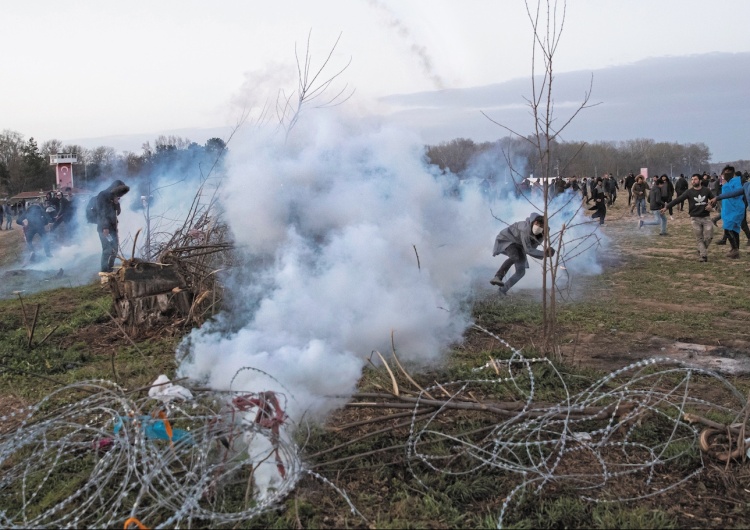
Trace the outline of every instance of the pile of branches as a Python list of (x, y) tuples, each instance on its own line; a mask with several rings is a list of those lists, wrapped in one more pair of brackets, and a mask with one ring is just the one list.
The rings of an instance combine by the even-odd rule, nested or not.
[(168, 231), (159, 228), (160, 216), (152, 217), (147, 213), (147, 230), (140, 258), (135, 258), (140, 231), (134, 236), (130, 260), (120, 255), (121, 267), (106, 278), (113, 295), (114, 307), (120, 324), (127, 328), (130, 335), (137, 336), (150, 329), (164, 326), (165, 322), (174, 328), (183, 330), (201, 325), (221, 308), (226, 293), (220, 277), (222, 272), (235, 265), (234, 246), (230, 238), (228, 226), (222, 221), (216, 198), (217, 187), (210, 193), (205, 192), (208, 180), (204, 178), (180, 227)]

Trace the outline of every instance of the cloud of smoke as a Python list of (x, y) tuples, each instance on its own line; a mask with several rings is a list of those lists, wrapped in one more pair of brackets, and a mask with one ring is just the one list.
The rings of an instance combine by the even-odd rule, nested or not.
[[(121, 200), (121, 213), (118, 226), (121, 257), (143, 257), (147, 252), (146, 245), (149, 241), (152, 251), (165, 241), (181, 226), (202, 182), (207, 183), (199, 200), (208, 201), (216, 188), (217, 171), (208, 174), (217, 154), (194, 150), (179, 151), (154, 162), (141, 172), (129, 176), (125, 171), (115, 172), (109, 178), (90, 184), (93, 195), (104, 189), (117, 179), (124, 181), (132, 189)], [(75, 213), (71, 221), (62, 224), (48, 234), (52, 257), (46, 257), (39, 236), (34, 237), (35, 260), (31, 260), (30, 253), (25, 247), (13, 263), (0, 272), (0, 276), (5, 279), (0, 297), (13, 296), (13, 291), (34, 292), (56, 287), (85, 285), (96, 279), (101, 264), (101, 246), (95, 224), (88, 223), (85, 218), (85, 211), (90, 195), (81, 195), (74, 198)], [(134, 238), (140, 229), (134, 253)], [(147, 211), (146, 200), (151, 201)], [(55, 276), (61, 268), (63, 274)]]
[[(458, 185), (456, 177), (426, 163), (424, 146), (409, 132), (386, 127), (376, 128), (326, 112), (318, 121), (305, 120), (287, 142), (258, 132), (233, 144), (223, 193), (223, 206), (237, 244), (248, 264), (229, 280), (235, 299), (234, 313), (193, 332), (180, 348), (184, 360), (178, 374), (199, 380), (215, 388), (257, 392), (272, 389), (295, 397), (289, 414), (298, 419), (302, 412), (324, 413), (340, 403), (327, 397), (352, 393), (372, 350), (390, 353), (392, 331), (400, 359), (424, 366), (438, 363), (450, 344), (458, 342), (471, 321), (469, 300), (491, 287), (487, 282), (499, 264), (491, 256), (494, 237), (503, 226), (490, 214), (493, 209), (512, 222), (526, 218), (532, 209), (527, 201), (505, 192), (489, 198), (478, 185)], [(528, 285), (541, 285), (541, 279), (532, 273), (527, 275)]]
[[(33, 261), (25, 244), (12, 263), (0, 271), (3, 280), (0, 297), (13, 296), (13, 291), (22, 291), (28, 293), (64, 286), (77, 286), (90, 283), (99, 269), (101, 248), (94, 225), (87, 225), (84, 216), (85, 198), (80, 198), (77, 202), (77, 212), (71, 222), (60, 225), (56, 230), (48, 234), (48, 238), (52, 257), (46, 257), (40, 237), (36, 236), (32, 243), (35, 257)], [(14, 230), (21, 231), (21, 226), (17, 225), (14, 218)], [(58, 277), (54, 277), (61, 268), (64, 272)]]

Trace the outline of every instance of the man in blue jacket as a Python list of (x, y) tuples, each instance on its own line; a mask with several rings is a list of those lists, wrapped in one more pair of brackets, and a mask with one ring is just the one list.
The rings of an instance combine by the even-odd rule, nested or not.
[(742, 184), (740, 175), (736, 174), (733, 166), (727, 166), (721, 171), (726, 183), (722, 187), (722, 193), (712, 200), (713, 205), (719, 200), (723, 200), (721, 212), (723, 227), (731, 248), (727, 256), (733, 259), (739, 258), (739, 234), (743, 220), (745, 219), (745, 210), (750, 200), (750, 182), (746, 182)]

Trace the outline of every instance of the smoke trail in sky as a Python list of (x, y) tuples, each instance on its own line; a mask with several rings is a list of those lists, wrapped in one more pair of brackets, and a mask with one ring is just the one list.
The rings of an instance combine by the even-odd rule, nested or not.
[(368, 4), (379, 11), (383, 16), (386, 23), (406, 44), (411, 53), (416, 57), (423, 72), (427, 78), (431, 80), (436, 89), (441, 89), (445, 88), (445, 84), (441, 76), (436, 72), (433, 60), (425, 47), (416, 42), (409, 28), (397, 17), (395, 13), (382, 2), (377, 0), (368, 0)]
[[(251, 265), (242, 268), (229, 280), (235, 299), (232, 313), (192, 333), (182, 345), (180, 356), (186, 356), (178, 372), (216, 388), (258, 392), (270, 389), (290, 394), (296, 399), (288, 411), (297, 420), (303, 411), (322, 414), (339, 403), (326, 396), (351, 394), (373, 349), (389, 354), (392, 330), (400, 358), (423, 366), (439, 363), (449, 345), (460, 340), (471, 319), (468, 301), (486, 288), (498, 263), (491, 256), (494, 237), (503, 226), (490, 214), (493, 208), (511, 221), (525, 219), (532, 209), (528, 202), (505, 192), (493, 198), (484, 197), (480, 186), (458, 186), (455, 175), (445, 175), (425, 161), (423, 144), (409, 132), (335, 118), (328, 112), (318, 121), (306, 120), (287, 142), (268, 135), (237, 139), (232, 148), (222, 202), (239, 249)], [(527, 285), (540, 285), (539, 273), (527, 275)], [(239, 368), (254, 367), (237, 375)]]

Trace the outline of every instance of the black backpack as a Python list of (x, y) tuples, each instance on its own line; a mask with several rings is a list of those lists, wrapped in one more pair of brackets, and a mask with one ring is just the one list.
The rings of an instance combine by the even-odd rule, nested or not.
[(87, 222), (89, 223), (96, 224), (98, 221), (98, 196), (94, 194), (89, 200), (86, 207), (85, 213)]

